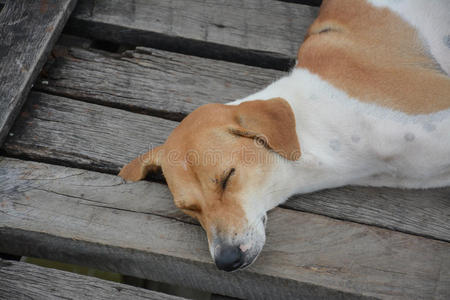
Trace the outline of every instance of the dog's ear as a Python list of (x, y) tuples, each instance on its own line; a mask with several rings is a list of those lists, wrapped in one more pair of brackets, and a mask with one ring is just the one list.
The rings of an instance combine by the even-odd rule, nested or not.
[(154, 148), (148, 152), (144, 154), (139, 156), (129, 163), (123, 167), (118, 175), (124, 179), (128, 181), (137, 181), (145, 178), (148, 173), (157, 171), (161, 167), (162, 157), (164, 153), (163, 146), (159, 146)]
[(242, 136), (256, 139), (258, 142), (262, 143), (288, 160), (298, 160), (301, 156), (300, 147), (296, 131), (295, 117), (291, 108), (288, 102), (281, 98), (274, 98), (269, 100), (257, 100), (244, 102), (236, 106), (234, 117), (239, 126), (231, 129), (232, 133)]

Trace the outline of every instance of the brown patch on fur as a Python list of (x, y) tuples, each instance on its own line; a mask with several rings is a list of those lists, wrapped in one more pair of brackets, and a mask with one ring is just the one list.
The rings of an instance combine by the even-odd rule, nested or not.
[[(272, 150), (287, 158), (298, 158), (300, 150), (295, 128), (295, 117), (289, 105), (284, 99), (277, 98), (264, 101), (251, 101), (235, 106), (219, 104), (210, 104), (202, 106), (186, 117), (170, 136), (164, 146), (167, 151), (175, 150), (178, 154), (164, 160), (163, 171), (176, 203), (184, 212), (198, 219), (210, 237), (212, 228), (219, 235), (238, 233), (248, 226), (243, 207), (248, 189), (256, 189), (262, 184), (272, 165), (274, 154), (256, 143), (253, 139), (263, 135)], [(236, 169), (225, 188), (221, 184), (231, 169)]]
[(292, 160), (298, 160), (300, 157), (300, 147), (296, 131), (295, 121), (295, 117), (290, 106), (287, 101), (281, 98), (276, 98), (269, 100), (258, 100), (241, 103), (237, 108), (238, 124), (244, 128), (235, 129), (234, 133), (244, 136), (258, 138), (262, 139), (262, 143), (267, 143), (268, 147), (287, 159)]
[(306, 68), (351, 96), (365, 102), (371, 102), (410, 114), (426, 114), (450, 108), (450, 79), (442, 73), (434, 61), (426, 52), (419, 39), (417, 31), (389, 9), (377, 8), (362, 0), (324, 0), (318, 17), (311, 26), (306, 39), (299, 51), (297, 67)]
[(162, 146), (155, 148), (144, 154), (139, 156), (129, 163), (123, 167), (118, 175), (124, 179), (130, 181), (136, 181), (144, 179), (149, 172), (155, 172), (161, 166), (160, 161), (162, 153)]
[[(219, 235), (232, 235), (246, 229), (248, 224), (243, 207), (249, 194), (262, 186), (273, 165), (275, 154), (254, 141), (255, 137), (264, 136), (270, 149), (289, 159), (299, 159), (300, 149), (295, 128), (295, 117), (289, 105), (284, 99), (278, 98), (264, 101), (250, 101), (237, 106), (218, 104), (210, 104), (202, 106), (187, 116), (171, 134), (165, 144), (137, 158), (124, 167), (119, 175), (128, 180), (142, 180), (148, 172), (160, 166), (174, 198), (175, 204), (187, 214), (198, 219), (210, 238), (212, 230)], [(226, 185), (221, 184), (234, 168)]]

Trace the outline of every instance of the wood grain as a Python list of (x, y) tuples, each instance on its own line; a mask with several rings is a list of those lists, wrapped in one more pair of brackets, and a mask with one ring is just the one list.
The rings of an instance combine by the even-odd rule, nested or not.
[(47, 55), (55, 43), (62, 29), (75, 5), (76, 0), (21, 1), (8, 0), (0, 12), (0, 68), (2, 72), (0, 76), (0, 146), (1, 146), (24, 102), (33, 83), (45, 62)]
[[(139, 47), (134, 51), (129, 51), (122, 55), (115, 55), (76, 48), (59, 47), (55, 51), (59, 54), (54, 63), (47, 64), (48, 72), (46, 78), (36, 84), (37, 88), (44, 91), (106, 105), (124, 108), (178, 120), (199, 106), (213, 101), (222, 103), (243, 97), (266, 85), (284, 74), (283, 72), (200, 58), (153, 49)], [(450, 223), (448, 219), (450, 212), (450, 188), (429, 190), (411, 190), (345, 187), (303, 196), (297, 196), (287, 203), (286, 207), (389, 228), (450, 241)]]
[(0, 299), (40, 299), (46, 300), (57, 299), (92, 299), (96, 300), (123, 299), (180, 300), (184, 298), (169, 295), (153, 291), (113, 282), (63, 271), (42, 267), (26, 263), (0, 259)]
[(269, 215), (266, 246), (255, 264), (242, 272), (228, 273), (217, 270), (211, 261), (204, 233), (200, 226), (176, 218), (173, 213), (176, 209), (165, 185), (143, 181), (125, 184), (119, 177), (83, 170), (5, 158), (0, 163), (0, 251), (21, 255), (41, 257), (88, 265), (96, 268), (149, 279), (177, 284), (241, 298), (260, 299), (278, 298), (285, 299), (349, 299), (371, 296), (389, 299), (447, 299), (450, 295), (450, 244), (387, 230), (276, 207)]
[(318, 9), (310, 6), (269, 0), (229, 0), (225, 1), (203, 0), (194, 0), (187, 2), (183, 0), (166, 1), (130, 0), (96, 0), (80, 0), (76, 10), (68, 24), (67, 32), (83, 34), (90, 38), (107, 40), (115, 42), (146, 46), (208, 57), (285, 70), (292, 66), (298, 49), (304, 38), (307, 29), (317, 15)]
[(128, 51), (121, 55), (82, 49), (74, 47), (70, 48), (59, 46), (53, 51), (55, 59), (47, 63), (45, 76), (36, 82), (37, 89), (55, 94), (134, 111), (149, 113), (171, 119), (179, 120), (199, 106), (207, 103), (216, 102), (224, 103), (244, 97), (257, 91), (282, 76), (283, 72), (185, 55), (147, 48), (139, 47), (133, 51)]
[(14, 155), (23, 155), (29, 158), (79, 166), (111, 173), (118, 173), (121, 167), (135, 157), (164, 142), (172, 130), (177, 126), (177, 122), (129, 112), (118, 109), (101, 106), (42, 93), (32, 92), (26, 105), (3, 148), (8, 153)]
[[(27, 158), (40, 161), (53, 162), (116, 174), (122, 166), (135, 157), (164, 142), (168, 135), (178, 123), (172, 121), (64, 98), (41, 93), (32, 92), (25, 108), (4, 145), (3, 150), (9, 155)], [(310, 194), (296, 196), (286, 203), (284, 207), (377, 226), (434, 238), (450, 242), (450, 188), (423, 190), (407, 190), (379, 188), (344, 187)]]
[(450, 242), (450, 187), (435, 189), (408, 189), (402, 189), (348, 186), (340, 188), (331, 189), (303, 195), (295, 195), (286, 203), (282, 207), (320, 214), (335, 218), (383, 227), (404, 232), (442, 240)]

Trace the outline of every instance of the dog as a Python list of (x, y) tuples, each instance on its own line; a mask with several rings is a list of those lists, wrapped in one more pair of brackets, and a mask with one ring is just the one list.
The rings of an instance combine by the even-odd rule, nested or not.
[(293, 194), (309, 192), (346, 185), (380, 186), (403, 188), (430, 188), (450, 185), (450, 56), (450, 1), (404, 0), (324, 0), (317, 18), (309, 28), (307, 35), (299, 50), (297, 64), (290, 73), (259, 92), (227, 104), (208, 104), (200, 107), (187, 116), (170, 135), (164, 144), (135, 159), (123, 168), (119, 174), (124, 180), (141, 180), (150, 172), (161, 169), (177, 206), (184, 212), (198, 220), (206, 232), (212, 258), (219, 269), (227, 271), (242, 269), (255, 261), (265, 242), (266, 212), (284, 201)]

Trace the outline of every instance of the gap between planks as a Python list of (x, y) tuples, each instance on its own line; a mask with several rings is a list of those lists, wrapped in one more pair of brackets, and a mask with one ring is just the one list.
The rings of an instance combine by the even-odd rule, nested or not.
[[(54, 52), (54, 61), (44, 68), (46, 75), (35, 85), (40, 90), (103, 104), (108, 102), (110, 106), (133, 107), (148, 112), (158, 111), (157, 115), (185, 115), (197, 107), (215, 100), (226, 102), (249, 94), (283, 75), (282, 72), (189, 56), (153, 49), (141, 48), (119, 55), (77, 48), (58, 47)], [(40, 93), (34, 93), (13, 132), (15, 136), (10, 138), (4, 149), (8, 155), (78, 167), (115, 174), (123, 164), (152, 147), (162, 144), (177, 123), (153, 117), (144, 116), (82, 103)], [(402, 190), (398, 189), (346, 187), (293, 197), (284, 207), (322, 214), (340, 219), (373, 225), (448, 241), (450, 240), (450, 225), (447, 221), (450, 210), (450, 188), (423, 190)], [(91, 127), (101, 131), (93, 135)], [(70, 107), (74, 114), (67, 112), (66, 106)], [(58, 131), (51, 132), (56, 125)], [(60, 140), (66, 141), (66, 146)]]
[(312, 214), (277, 208), (270, 212), (267, 233), (267, 242), (262, 253), (254, 265), (240, 272), (228, 273), (217, 270), (211, 260), (203, 230), (199, 226), (177, 221), (169, 217), (181, 213), (174, 205), (167, 187), (156, 183), (140, 182), (125, 184), (120, 177), (88, 171), (4, 158), (0, 162), (0, 182), (1, 188), (0, 251), (22, 255), (51, 258), (57, 260), (92, 265), (97, 268), (154, 280), (165, 281), (236, 297), (257, 299), (279, 297), (287, 299), (330, 298), (348, 299), (369, 296), (396, 299), (409, 299), (447, 298), (450, 292), (450, 244), (369, 226), (340, 221)]
[(242, 1), (232, 0), (223, 2), (191, 0), (188, 4), (183, 0), (166, 2), (142, 0), (100, 0), (94, 1), (80, 0), (78, 5), (66, 28), (66, 32), (94, 39), (106, 40), (121, 44), (130, 44), (146, 46), (205, 57), (282, 70), (287, 70), (295, 63), (296, 53), (305, 36), (307, 29), (317, 15), (319, 8), (299, 4), (267, 0), (254, 0)]
[[(150, 148), (162, 144), (178, 123), (173, 121), (133, 113), (37, 92), (33, 92), (26, 107), (12, 131), (13, 135), (8, 138), (3, 148), (6, 154), (16, 156), (25, 156), (34, 160), (46, 160), (62, 162), (67, 165), (88, 169), (97, 168), (110, 173), (116, 174), (122, 166), (140, 154), (145, 153)], [(450, 241), (450, 225), (447, 218), (450, 213), (449, 193), (450, 188), (423, 190), (408, 190), (380, 188), (344, 187), (305, 195), (297, 195), (284, 205), (289, 208), (323, 214), (329, 216), (435, 238)]]
[(0, 259), (0, 294), (0, 298), (5, 299), (56, 299), (60, 298), (69, 299), (93, 299), (97, 300), (122, 299), (143, 299), (166, 300), (181, 300), (185, 298), (165, 294), (149, 290), (87, 276), (76, 274), (69, 272), (43, 267), (27, 263)]
[(140, 113), (159, 116), (165, 118), (178, 121), (199, 106), (213, 102), (225, 103), (248, 95), (259, 90), (287, 73), (278, 71), (185, 55), (159, 50), (141, 47), (119, 54), (96, 50), (75, 47), (57, 46), (53, 51), (53, 56), (45, 66), (41, 76), (35, 84), (35, 89), (49, 93)]

